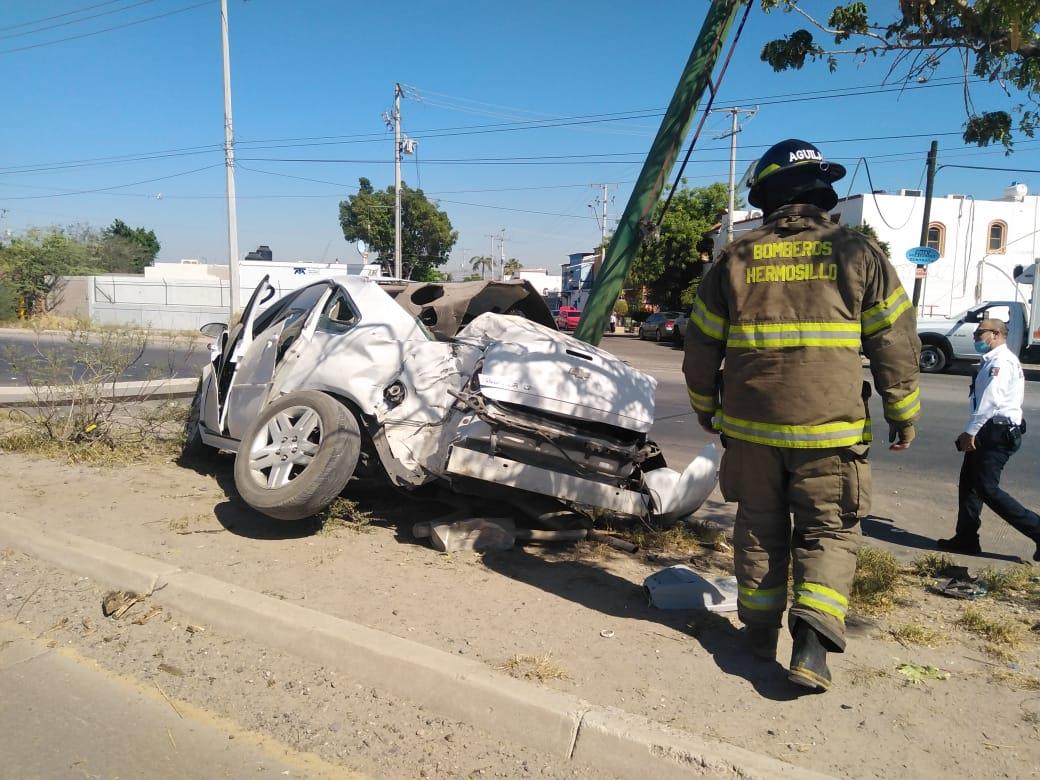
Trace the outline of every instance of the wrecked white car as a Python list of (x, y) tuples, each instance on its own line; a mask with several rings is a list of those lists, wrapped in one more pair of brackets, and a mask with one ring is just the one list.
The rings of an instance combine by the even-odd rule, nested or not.
[(385, 285), (374, 279), (346, 276), (307, 285), (260, 309), (275, 292), (266, 278), (259, 284), (236, 327), (207, 326), (203, 330), (217, 339), (193, 405), (188, 445), (235, 451), (235, 484), (245, 502), (275, 519), (296, 520), (318, 513), (338, 496), (358, 469), (381, 470), (392, 484), (410, 491), (436, 481), (456, 492), (499, 499), (513, 506), (535, 501), (562, 509), (601, 510), (628, 517), (680, 517), (696, 511), (716, 483), (717, 456), (712, 445), (681, 474), (665, 467), (658, 447), (646, 438), (654, 420), (655, 380), (606, 352), (558, 332), (542, 300), (528, 283), (414, 284)]

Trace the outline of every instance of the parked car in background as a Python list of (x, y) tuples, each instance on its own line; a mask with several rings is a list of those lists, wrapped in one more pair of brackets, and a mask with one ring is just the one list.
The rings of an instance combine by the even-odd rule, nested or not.
[(580, 320), (581, 312), (577, 309), (573, 307), (561, 307), (556, 317), (556, 325), (562, 331), (572, 331), (576, 329)]
[(241, 498), (254, 509), (281, 520), (301, 520), (325, 509), (357, 473), (376, 477), (408, 492), (436, 482), (443, 490), (500, 500), (503, 507), (544, 507), (537, 512), (598, 511), (645, 519), (685, 517), (697, 509), (715, 486), (719, 454), (712, 444), (681, 473), (666, 467), (660, 449), (647, 435), (654, 422), (656, 381), (609, 353), (556, 331), (544, 303), (528, 282), (386, 283), (356, 275), (320, 280), (272, 302), (276, 290), (265, 276), (234, 326), (212, 323), (202, 330), (215, 339), (187, 422), (185, 455), (197, 455), (207, 447), (235, 452), (234, 481)]
[(679, 349), (684, 348), (686, 331), (689, 323), (689, 312), (680, 315), (674, 320), (672, 330), (672, 344), (674, 348)]
[(672, 311), (652, 313), (638, 328), (638, 339), (644, 339), (651, 338), (659, 342), (671, 337), (674, 323), (681, 313)]

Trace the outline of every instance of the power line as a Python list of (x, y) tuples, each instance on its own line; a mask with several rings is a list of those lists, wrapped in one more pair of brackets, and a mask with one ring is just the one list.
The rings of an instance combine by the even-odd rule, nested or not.
[(203, 6), (212, 4), (215, 0), (204, 0), (198, 3), (153, 16), (73, 36), (9, 49), (0, 49), (0, 54), (9, 54), (85, 38), (128, 27), (186, 12)]
[(104, 192), (142, 184), (151, 183), (185, 176), (218, 167), (223, 167), (223, 162), (174, 174), (122, 184), (105, 187), (73, 191), (66, 191), (44, 195), (16, 196), (4, 196), (4, 200), (24, 200), (71, 196)]
[(79, 23), (92, 19), (101, 17), (130, 10), (136, 7), (154, 2), (156, 0), (141, 0), (127, 7), (113, 9), (77, 19), (65, 21), (31, 30), (0, 36), (0, 40), (2, 40), (34, 34), (48, 30)]
[(0, 32), (19, 28), (66, 17), (112, 4), (118, 2), (123, 2), (123, 0), (104, 0), (106, 1), (52, 16), (15, 24), (0, 28)]

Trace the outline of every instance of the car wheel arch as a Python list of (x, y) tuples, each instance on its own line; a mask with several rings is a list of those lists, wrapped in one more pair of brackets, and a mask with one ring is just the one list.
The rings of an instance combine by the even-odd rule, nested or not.
[[(925, 333), (919, 335), (923, 357), (921, 361), (921, 370), (927, 373), (940, 373), (953, 361), (954, 357), (952, 346), (946, 336), (936, 333)], [(929, 350), (938, 353), (933, 357), (929, 357)]]

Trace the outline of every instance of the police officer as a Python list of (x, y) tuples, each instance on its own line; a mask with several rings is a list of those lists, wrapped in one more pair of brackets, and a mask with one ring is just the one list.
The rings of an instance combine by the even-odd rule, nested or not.
[(868, 356), (895, 449), (907, 449), (914, 437), (913, 423), (919, 414), (918, 363), (919, 346), (912, 307), (891, 264), (873, 240), (833, 222), (828, 213), (838, 202), (832, 184), (846, 174), (842, 165), (827, 161), (814, 145), (792, 138), (772, 146), (756, 165), (748, 201), (764, 211), (764, 224), (728, 245), (700, 283), (687, 330), (684, 370), (692, 405), (707, 432), (721, 432), (726, 449), (721, 465), (720, 486), (726, 500), (738, 502), (734, 534), (735, 566), (739, 587), (738, 612), (754, 655), (774, 660), (782, 615), (787, 605), (789, 563), (794, 557), (794, 601), (787, 620), (795, 643), (788, 677), (797, 684), (824, 691), (832, 684), (825, 653), (844, 651), (846, 614), (860, 538), (859, 517), (869, 508), (870, 472), (866, 458), (871, 435), (860, 349)]
[(982, 358), (970, 389), (968, 422), (956, 441), (957, 449), (965, 453), (959, 479), (959, 508), (955, 536), (936, 542), (940, 550), (975, 555), (981, 552), (979, 536), (983, 503), (1037, 545), (1033, 559), (1040, 562), (1040, 515), (1025, 508), (999, 486), (1002, 470), (1012, 454), (1019, 449), (1025, 428), (1023, 418), (1024, 378), (1019, 360), (1006, 346), (1007, 328), (1000, 319), (983, 319), (974, 331), (974, 346)]

